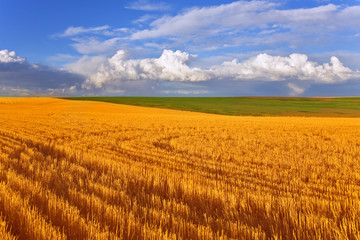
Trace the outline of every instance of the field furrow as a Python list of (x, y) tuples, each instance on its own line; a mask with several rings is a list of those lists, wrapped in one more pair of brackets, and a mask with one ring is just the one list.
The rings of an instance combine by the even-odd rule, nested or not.
[(356, 118), (246, 117), (223, 116), (92, 102), (30, 98), (26, 99), (1, 99), (0, 120), (0, 231), (0, 237), (27, 239), (74, 239), (360, 239), (360, 234), (360, 142), (360, 120)]

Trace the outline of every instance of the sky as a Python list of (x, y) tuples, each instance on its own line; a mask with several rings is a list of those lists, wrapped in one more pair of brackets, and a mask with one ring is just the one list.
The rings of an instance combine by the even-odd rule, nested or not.
[(105, 0), (52, 1), (46, 0), (0, 0), (0, 96), (292, 96), (296, 97), (353, 96), (360, 96), (360, 0), (295, 0), (199, 1), (164, 1), (140, 0), (135, 1)]

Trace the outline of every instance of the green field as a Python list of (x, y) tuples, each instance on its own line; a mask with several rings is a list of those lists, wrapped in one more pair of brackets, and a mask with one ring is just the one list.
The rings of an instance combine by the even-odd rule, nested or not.
[(71, 100), (82, 100), (99, 101), (122, 104), (151, 107), (167, 108), (172, 109), (201, 112), (227, 115), (258, 116), (309, 116), (332, 117), (360, 117), (360, 97), (336, 98), (300, 98), (278, 97), (70, 97)]

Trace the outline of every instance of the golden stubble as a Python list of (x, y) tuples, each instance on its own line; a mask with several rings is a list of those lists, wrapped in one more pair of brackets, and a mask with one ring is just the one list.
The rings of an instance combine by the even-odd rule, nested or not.
[(97, 102), (73, 101), (50, 98), (0, 98), (0, 239), (118, 239), (353, 239), (360, 239), (360, 120), (356, 118), (253, 117), (233, 117), (162, 109), (138, 107)]

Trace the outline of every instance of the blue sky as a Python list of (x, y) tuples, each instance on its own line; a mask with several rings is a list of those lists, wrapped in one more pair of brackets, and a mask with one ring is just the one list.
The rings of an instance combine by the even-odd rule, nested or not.
[(0, 96), (48, 96), (99, 95), (189, 96), (360, 96), (360, 1), (329, 0), (287, 1), (154, 1), (147, 0), (129, 1), (95, 1), (1, 0), (0, 5)]

